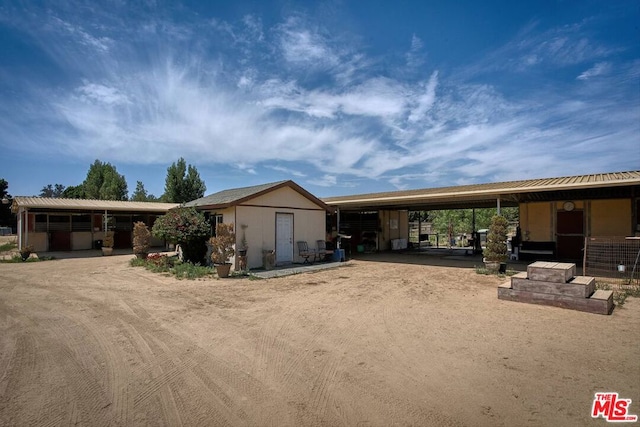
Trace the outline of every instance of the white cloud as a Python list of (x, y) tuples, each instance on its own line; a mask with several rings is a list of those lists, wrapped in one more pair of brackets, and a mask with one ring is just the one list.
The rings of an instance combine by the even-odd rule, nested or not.
[(612, 67), (609, 62), (599, 62), (589, 69), (580, 74), (576, 79), (582, 80), (586, 80), (590, 79), (594, 77), (605, 75), (610, 73)]
[(277, 32), (279, 35), (279, 46), (284, 59), (291, 64), (310, 67), (314, 68), (319, 67), (323, 68), (334, 65), (339, 61), (332, 48), (327, 44), (324, 36), (317, 31), (314, 30), (314, 26), (298, 15), (294, 17), (290, 17), (282, 24), (277, 27)]
[(337, 178), (335, 175), (331, 175), (325, 174), (325, 175), (318, 179), (306, 180), (310, 184), (315, 185), (323, 187), (332, 187), (337, 185)]
[(295, 176), (298, 177), (305, 177), (308, 175), (296, 169), (295, 169), (283, 167), (281, 166), (267, 166), (267, 168), (289, 175)]
[[(195, 38), (196, 32), (182, 31), (178, 25), (155, 22), (152, 36), (131, 42), (131, 33), (124, 28), (96, 35), (69, 20), (54, 20), (58, 36), (53, 43), (41, 34), (36, 39), (51, 56), (59, 54), (59, 64), (73, 77), (70, 84), (55, 90), (33, 90), (17, 103), (0, 105), (0, 124), (7, 140), (34, 141), (23, 146), (31, 152), (38, 144), (79, 159), (166, 164), (181, 156), (207, 166), (228, 167), (243, 174), (258, 174), (266, 169), (306, 179), (310, 184), (327, 187), (342, 185), (349, 179), (385, 181), (400, 189), (454, 176), (460, 183), (488, 176), (508, 179), (529, 176), (565, 174), (566, 159), (589, 155), (590, 162), (605, 170), (615, 163), (611, 153), (626, 152), (639, 141), (637, 97), (629, 99), (623, 88), (637, 83), (639, 64), (625, 67), (620, 88), (582, 85), (574, 90), (527, 86), (528, 93), (501, 93), (499, 80), (471, 83), (464, 78), (486, 62), (469, 65), (472, 72), (452, 74), (429, 68), (419, 82), (399, 74), (381, 72), (380, 59), (333, 39), (329, 31), (298, 14), (271, 28), (264, 28), (260, 18), (248, 15), (235, 24), (216, 19), (203, 25), (197, 42), (219, 41), (221, 45), (184, 49), (182, 38)], [(535, 34), (531, 28), (499, 53), (513, 53), (514, 62), (532, 67), (542, 63), (573, 64), (604, 56), (611, 51), (582, 36), (578, 28), (567, 27)], [(614, 63), (602, 60), (578, 76), (580, 80), (611, 74)], [(406, 63), (417, 60), (425, 43), (414, 35)], [(70, 33), (81, 48), (57, 51)], [(87, 63), (85, 47), (92, 45), (96, 51), (95, 60)], [(631, 153), (625, 158), (640, 161), (640, 155)], [(22, 123), (38, 123), (38, 127), (26, 128)], [(171, 37), (182, 34), (177, 42)], [(216, 56), (205, 55), (211, 49)]]

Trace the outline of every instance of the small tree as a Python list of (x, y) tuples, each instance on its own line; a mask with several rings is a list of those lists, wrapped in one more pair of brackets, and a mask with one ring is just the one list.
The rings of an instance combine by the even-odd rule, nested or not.
[(210, 225), (202, 213), (193, 208), (180, 207), (172, 210), (157, 219), (152, 228), (152, 234), (156, 237), (181, 246), (185, 260), (196, 264), (203, 262), (207, 251), (206, 244), (206, 239), (209, 234)]
[(214, 263), (219, 264), (228, 264), (231, 257), (235, 255), (234, 245), (235, 243), (236, 237), (233, 224), (228, 224), (222, 223), (217, 225), (216, 230), (216, 236), (211, 238), (209, 241), (212, 247), (212, 251), (211, 258)]
[(506, 218), (499, 215), (493, 216), (487, 237), (486, 247), (483, 254), (486, 260), (492, 262), (502, 262), (506, 261), (508, 257), (507, 240), (507, 229), (509, 224)]
[(133, 252), (136, 254), (140, 254), (145, 258), (148, 252), (151, 234), (148, 228), (144, 222), (140, 221), (134, 223), (133, 236)]

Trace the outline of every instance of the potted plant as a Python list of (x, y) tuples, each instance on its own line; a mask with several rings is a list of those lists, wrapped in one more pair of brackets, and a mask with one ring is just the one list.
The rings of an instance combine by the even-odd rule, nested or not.
[(235, 255), (235, 251), (234, 246), (236, 237), (233, 224), (219, 223), (216, 228), (216, 236), (211, 238), (209, 240), (212, 250), (211, 257), (219, 277), (223, 278), (229, 276), (229, 272), (231, 267), (230, 258)]
[(112, 255), (114, 243), (114, 232), (112, 231), (106, 231), (104, 235), (102, 247), (102, 252), (103, 256), (107, 256)]
[(501, 264), (505, 262), (508, 258), (507, 235), (508, 222), (506, 218), (500, 215), (496, 215), (492, 217), (491, 224), (487, 236), (486, 247), (483, 252), (485, 265), (488, 271), (497, 272), (500, 268)]
[(134, 223), (133, 234), (133, 251), (136, 256), (141, 259), (146, 259), (148, 254), (150, 240), (151, 234), (148, 228), (144, 222), (139, 221)]
[(246, 230), (249, 226), (245, 224), (242, 224), (241, 227), (243, 231), (242, 236), (241, 244), (239, 249), (238, 250), (238, 255), (241, 256), (245, 257), (247, 254), (248, 248), (248, 244), (246, 238)]

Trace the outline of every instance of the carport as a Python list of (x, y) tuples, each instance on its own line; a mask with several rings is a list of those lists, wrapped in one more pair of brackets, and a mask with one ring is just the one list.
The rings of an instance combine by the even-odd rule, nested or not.
[[(581, 250), (585, 237), (596, 236), (628, 236), (640, 233), (640, 225), (638, 213), (640, 209), (640, 171), (628, 171), (585, 175), (480, 184), (377, 193), (324, 198), (324, 202), (335, 208), (335, 222), (337, 231), (347, 229), (355, 235), (351, 245), (356, 245), (363, 233), (376, 232), (378, 241), (378, 248), (391, 248), (394, 240), (408, 239), (408, 211), (487, 208), (518, 207), (524, 249), (531, 248), (532, 254), (542, 251), (557, 259), (576, 260), (581, 259)], [(354, 224), (361, 224), (365, 227), (357, 228)]]

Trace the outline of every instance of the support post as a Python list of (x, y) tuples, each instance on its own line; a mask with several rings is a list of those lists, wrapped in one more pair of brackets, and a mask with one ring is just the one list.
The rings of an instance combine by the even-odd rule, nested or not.
[(499, 196), (497, 199), (497, 215), (501, 215), (501, 201)]
[(340, 237), (340, 209), (338, 208), (336, 208), (336, 225), (338, 236), (336, 244), (337, 249), (340, 249), (341, 238)]
[(17, 220), (18, 222), (17, 227), (18, 225), (18, 249), (22, 249), (24, 236), (23, 237), (24, 231), (24, 227), (23, 218), (24, 208), (20, 207), (18, 213)]
[(29, 242), (28, 236), (29, 232), (29, 218), (28, 209), (25, 209), (25, 246), (28, 246)]

